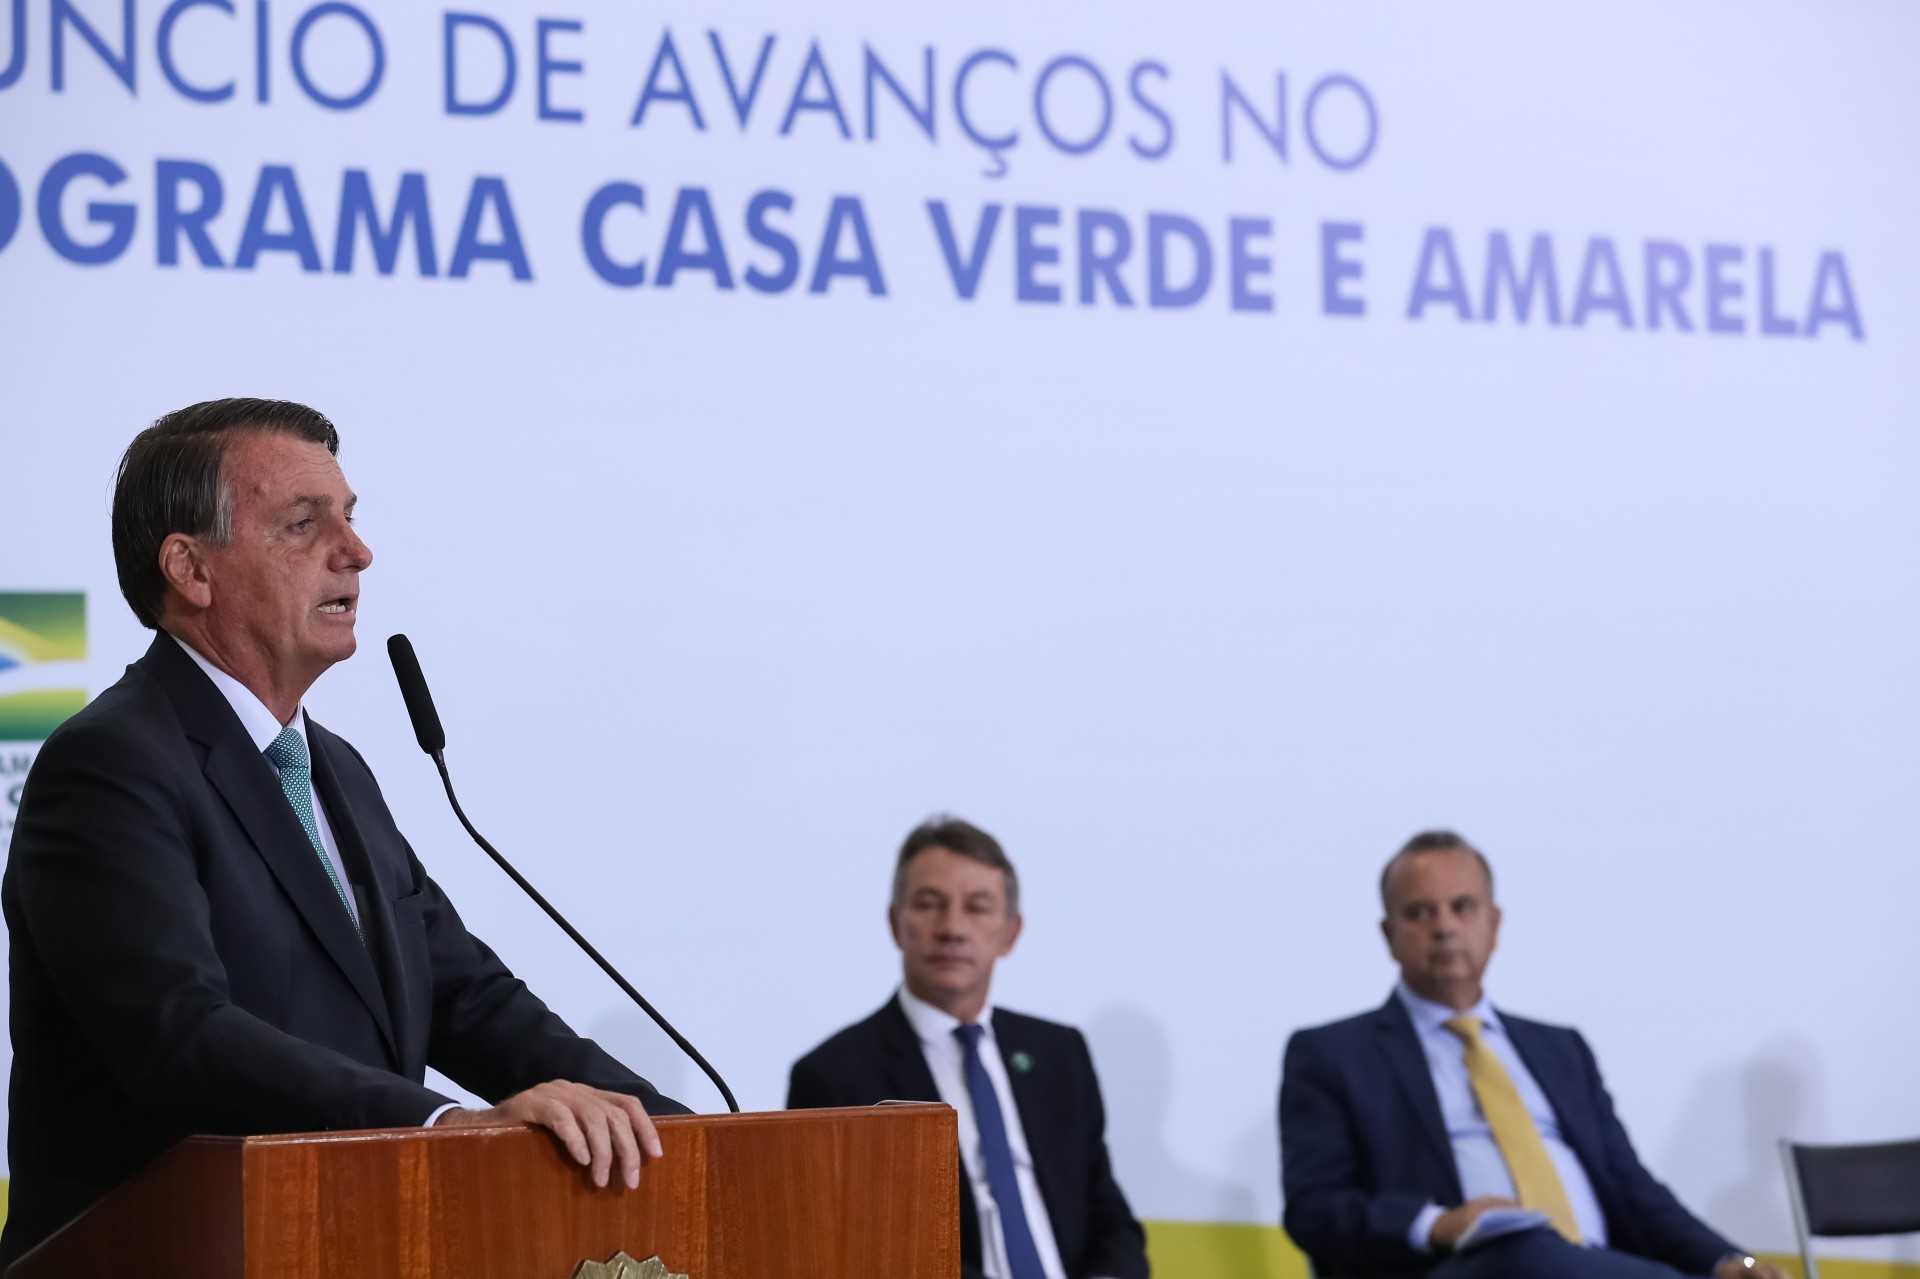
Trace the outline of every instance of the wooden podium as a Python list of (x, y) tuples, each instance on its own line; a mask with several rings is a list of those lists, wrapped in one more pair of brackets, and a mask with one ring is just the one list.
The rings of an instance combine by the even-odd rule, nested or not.
[[(15, 1264), (8, 1279), (92, 1279), (120, 1275), (151, 1279), (572, 1279), (586, 1263), (659, 1257), (668, 1273), (696, 1279), (955, 1279), (959, 1273), (957, 1132), (954, 1111), (943, 1105), (890, 1105), (870, 1108), (657, 1119), (665, 1157), (646, 1166), (638, 1190), (598, 1189), (545, 1132), (524, 1127), (394, 1130), (186, 1140)], [(614, 1277), (614, 1269), (589, 1267), (586, 1274)]]

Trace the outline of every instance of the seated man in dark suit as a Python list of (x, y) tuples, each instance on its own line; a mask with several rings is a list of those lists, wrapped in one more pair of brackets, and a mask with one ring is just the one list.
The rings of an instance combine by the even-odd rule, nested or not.
[(1323, 1276), (1430, 1276), (1435, 1279), (1668, 1279), (1682, 1275), (1786, 1279), (1777, 1268), (1754, 1260), (1689, 1213), (1640, 1163), (1614, 1110), (1589, 1047), (1577, 1032), (1495, 1011), (1480, 981), (1497, 939), (1501, 919), (1486, 858), (1450, 831), (1418, 834), (1388, 862), (1382, 877), (1383, 932), (1404, 979), (1382, 1009), (1293, 1035), (1286, 1052), (1280, 1105), (1285, 1227)]
[[(161, 632), (124, 677), (50, 736), (26, 780), (0, 896), (9, 933), (13, 1050), (9, 1145), (11, 1204), (0, 1246), (0, 1269), (191, 1132), (232, 1134), (519, 1121), (547, 1127), (603, 1186), (617, 1163), (630, 1186), (659, 1144), (648, 1115), (684, 1110), (565, 1025), (471, 933), (400, 835), (365, 762), (349, 744), (306, 717), (301, 702), (318, 675), (352, 654), (360, 577), (372, 555), (350, 524), (355, 502), (336, 461), (338, 434), (324, 416), (299, 404), (225, 399), (170, 413), (137, 437), (123, 459), (113, 501), (113, 545), (122, 591), (143, 625)], [(497, 1106), (469, 1112), (422, 1082), (429, 1063)]]
[(1082, 1034), (1069, 1027), (992, 1007), (988, 996), (994, 963), (1011, 951), (1021, 931), (1017, 876), (996, 839), (962, 820), (938, 817), (909, 833), (897, 860), (888, 922), (903, 958), (904, 984), (874, 1015), (834, 1035), (795, 1064), (791, 1074), (788, 1108), (863, 1106), (886, 1100), (944, 1101), (957, 1111), (962, 1161), (961, 1194), (962, 1274), (971, 1279), (1148, 1279), (1143, 1232), (1112, 1176), (1104, 1135), (1104, 1110), (1092, 1061)]

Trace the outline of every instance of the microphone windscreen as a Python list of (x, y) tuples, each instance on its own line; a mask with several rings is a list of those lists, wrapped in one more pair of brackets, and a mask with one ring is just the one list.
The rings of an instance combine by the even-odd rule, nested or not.
[(445, 734), (411, 643), (404, 634), (395, 634), (388, 639), (388, 651), (418, 742), (423, 751), (431, 755), (437, 754), (445, 748)]

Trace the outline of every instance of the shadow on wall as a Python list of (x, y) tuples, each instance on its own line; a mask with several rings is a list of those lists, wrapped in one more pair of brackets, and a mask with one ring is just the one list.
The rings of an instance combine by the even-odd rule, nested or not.
[[(1824, 1073), (1818, 1047), (1808, 1038), (1786, 1033), (1768, 1041), (1740, 1068), (1716, 1073), (1701, 1084), (1688, 1114), (1709, 1113), (1715, 1108), (1734, 1107), (1747, 1169), (1742, 1177), (1713, 1194), (1704, 1206), (1709, 1221), (1737, 1240), (1754, 1239), (1755, 1245), (1786, 1252), (1799, 1247), (1788, 1202), (1779, 1143), (1782, 1138), (1819, 1143), (1830, 1139), (1826, 1113)], [(1920, 1236), (1908, 1235), (1866, 1246), (1890, 1267), (1920, 1264)], [(1686, 1126), (1679, 1135), (1681, 1142), (1718, 1137), (1724, 1148), (1734, 1145), (1731, 1132)], [(1906, 1140), (1920, 1133), (1888, 1132), (1861, 1134), (1862, 1141)], [(1822, 1272), (1851, 1265), (1865, 1273), (1879, 1262), (1822, 1262)], [(1816, 1248), (1824, 1257), (1835, 1247), (1834, 1240), (1821, 1240)]]
[(1778, 1145), (1781, 1137), (1821, 1141), (1825, 1132), (1823, 1068), (1813, 1041), (1790, 1033), (1767, 1041), (1742, 1065), (1711, 1072), (1697, 1084), (1656, 1173), (1662, 1176), (1697, 1160), (1699, 1150), (1741, 1150), (1743, 1167), (1714, 1170), (1719, 1187), (1694, 1207), (1708, 1222), (1744, 1247), (1788, 1251), (1797, 1247)]
[(1255, 1219), (1256, 1199), (1251, 1187), (1254, 1176), (1274, 1176), (1276, 1153), (1271, 1132), (1236, 1145), (1235, 1168), (1249, 1162), (1244, 1180), (1222, 1180), (1181, 1163), (1170, 1146), (1168, 1131), (1174, 1088), (1172, 1054), (1165, 1030), (1147, 1013), (1137, 1006), (1114, 1006), (1099, 1011), (1086, 1028), (1096, 1059), (1107, 1116), (1108, 1139), (1117, 1178), (1138, 1215), (1194, 1221), (1248, 1222)]
[(594, 1021), (585, 1033), (611, 1056), (652, 1083), (660, 1093), (682, 1103), (697, 1113), (724, 1113), (725, 1105), (712, 1085), (672, 1041), (637, 1008), (614, 1011)]

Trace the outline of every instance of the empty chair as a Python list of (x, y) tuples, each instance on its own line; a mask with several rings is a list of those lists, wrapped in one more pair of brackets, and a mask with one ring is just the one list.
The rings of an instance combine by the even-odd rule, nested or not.
[(1920, 1232), (1920, 1140), (1863, 1145), (1805, 1145), (1783, 1140), (1781, 1146), (1789, 1195), (1808, 1279), (1819, 1279), (1812, 1241), (1815, 1236), (1885, 1236)]

